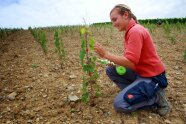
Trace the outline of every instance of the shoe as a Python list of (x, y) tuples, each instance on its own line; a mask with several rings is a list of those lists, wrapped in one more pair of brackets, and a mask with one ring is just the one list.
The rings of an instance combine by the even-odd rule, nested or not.
[(168, 102), (166, 98), (164, 89), (159, 89), (161, 90), (157, 91), (157, 95), (158, 99), (157, 104), (157, 112), (160, 116), (164, 116), (170, 112), (171, 110), (171, 106), (169, 102)]

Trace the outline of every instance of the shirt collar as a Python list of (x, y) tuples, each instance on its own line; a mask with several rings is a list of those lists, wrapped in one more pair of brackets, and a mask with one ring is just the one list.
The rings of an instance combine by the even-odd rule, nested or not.
[(128, 24), (126, 32), (128, 32), (135, 24), (136, 26), (136, 22), (132, 17)]

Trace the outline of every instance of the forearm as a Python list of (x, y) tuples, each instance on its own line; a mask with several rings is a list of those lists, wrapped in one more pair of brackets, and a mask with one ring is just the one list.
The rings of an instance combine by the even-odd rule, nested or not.
[(123, 56), (117, 56), (113, 54), (108, 52), (104, 57), (104, 58), (109, 60), (109, 61), (113, 62), (118, 65), (126, 67), (132, 69), (134, 69), (134, 65), (135, 67), (134, 63), (133, 63), (129, 60)]
[(100, 57), (107, 59), (112, 62), (113, 62), (118, 65), (133, 69), (134, 69), (135, 66), (134, 63), (133, 63), (129, 60), (123, 56), (117, 56), (113, 54), (112, 54), (104, 49), (100, 44), (96, 43), (94, 46), (95, 52), (99, 54)]

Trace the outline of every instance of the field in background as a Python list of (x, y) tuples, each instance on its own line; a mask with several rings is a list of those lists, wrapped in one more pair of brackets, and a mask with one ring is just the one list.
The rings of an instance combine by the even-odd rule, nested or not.
[[(0, 123), (5, 124), (25, 123), (52, 124), (165, 124), (185, 124), (186, 120), (186, 47), (186, 23), (185, 19), (177, 19), (177, 21), (163, 20), (161, 25), (157, 25), (158, 20), (152, 20), (140, 21), (140, 23), (148, 29), (154, 40), (158, 53), (160, 56), (166, 67), (169, 84), (168, 88), (166, 90), (167, 96), (172, 105), (172, 110), (170, 114), (165, 117), (161, 117), (149, 109), (136, 111), (130, 114), (116, 113), (113, 107), (113, 101), (119, 90), (108, 78), (105, 73), (105, 67), (99, 63), (96, 64), (100, 74), (98, 82), (101, 88), (102, 96), (95, 99), (95, 106), (91, 107), (87, 104), (83, 103), (79, 100), (82, 94), (82, 76), (83, 74), (80, 62), (79, 54), (81, 47), (81, 40), (79, 31), (82, 26), (65, 26), (38, 28), (29, 28), (29, 30), (17, 29), (0, 29)], [(100, 43), (105, 46), (106, 49), (118, 55), (122, 55), (124, 46), (123, 41), (123, 33), (119, 32), (109, 23), (95, 23), (97, 24), (90, 25), (89, 28), (95, 41)], [(65, 58), (61, 57), (57, 49), (55, 42), (57, 37), (59, 38), (59, 44), (63, 44), (62, 48), (65, 52), (61, 55)], [(79, 98), (73, 101), (69, 96), (75, 96)], [(56, 34), (58, 31), (58, 37)]]

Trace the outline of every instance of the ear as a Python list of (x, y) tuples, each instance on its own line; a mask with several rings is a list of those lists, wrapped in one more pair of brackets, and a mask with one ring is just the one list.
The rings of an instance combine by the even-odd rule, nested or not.
[(127, 19), (129, 14), (126, 10), (123, 15), (123, 18)]

